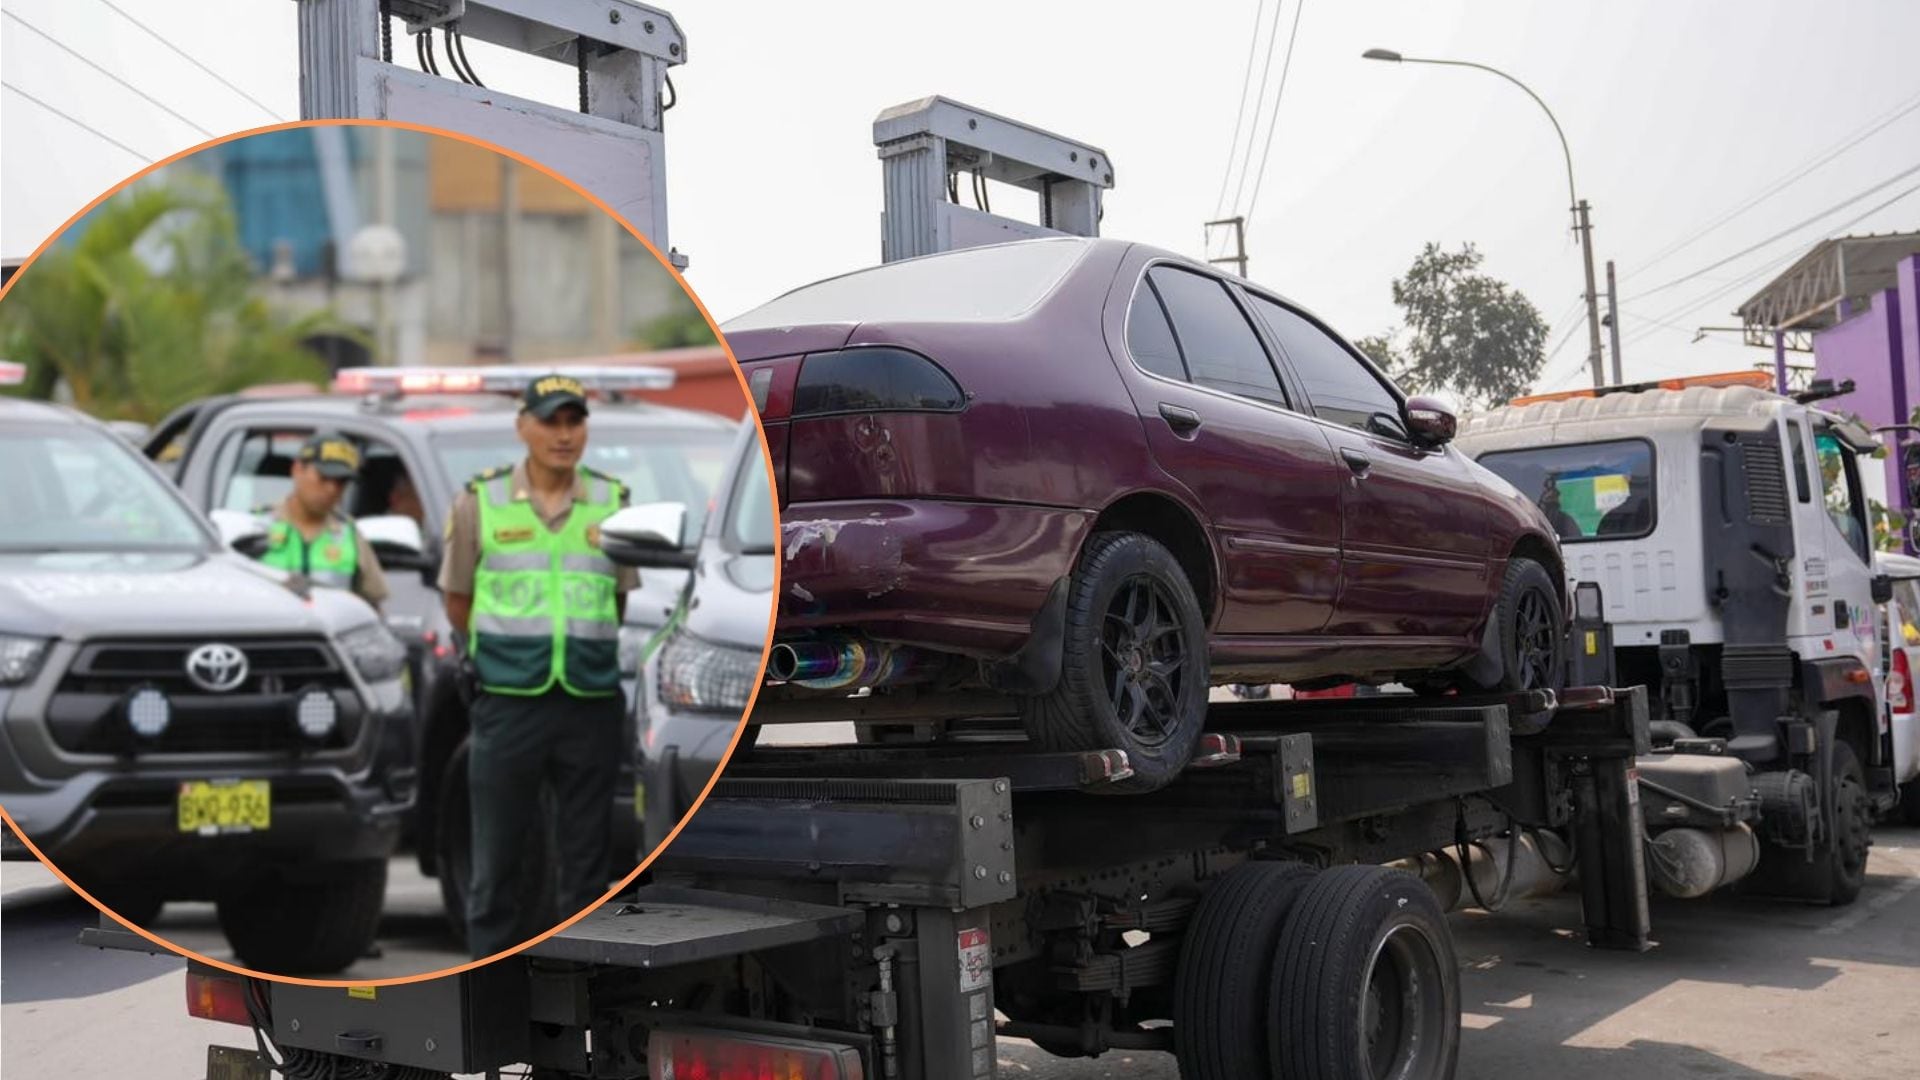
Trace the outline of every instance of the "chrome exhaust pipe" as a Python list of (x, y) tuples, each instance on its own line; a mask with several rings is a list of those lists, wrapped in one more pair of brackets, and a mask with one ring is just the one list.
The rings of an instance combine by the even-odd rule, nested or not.
[(770, 651), (767, 672), (771, 681), (818, 689), (857, 689), (928, 681), (945, 670), (949, 659), (944, 655), (910, 647), (869, 641), (861, 638), (845, 637), (776, 643)]

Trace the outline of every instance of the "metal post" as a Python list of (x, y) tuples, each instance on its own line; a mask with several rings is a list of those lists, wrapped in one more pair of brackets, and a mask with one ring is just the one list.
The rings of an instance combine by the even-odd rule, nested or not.
[(1622, 370), (1617, 287), (1614, 261), (1608, 260), (1606, 266), (1607, 286), (1609, 309), (1608, 319), (1611, 348), (1611, 370), (1613, 385), (1625, 385)]
[(1581, 199), (1575, 205), (1576, 229), (1580, 233), (1583, 253), (1590, 338), (1589, 361), (1594, 387), (1604, 386), (1604, 376), (1599, 311), (1591, 237), (1591, 226), (1588, 201)]
[(1776, 382), (1776, 392), (1783, 395), (1789, 392), (1788, 379), (1784, 340), (1784, 331), (1777, 329), (1774, 332), (1774, 362)]
[(1245, 279), (1247, 272), (1247, 254), (1245, 242), (1245, 219), (1243, 215), (1230, 218), (1205, 222), (1206, 229), (1227, 225), (1233, 226), (1235, 239), (1235, 254), (1216, 258), (1209, 258), (1208, 262), (1212, 264), (1232, 263), (1236, 264), (1236, 274)]

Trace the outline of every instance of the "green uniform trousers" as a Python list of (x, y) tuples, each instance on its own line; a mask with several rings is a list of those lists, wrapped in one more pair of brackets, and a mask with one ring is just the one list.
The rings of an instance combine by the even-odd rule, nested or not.
[[(579, 698), (558, 689), (528, 697), (479, 693), (470, 710), (471, 736), (469, 767), (472, 860), (467, 909), (468, 942), (473, 958), (482, 958), (524, 942), (599, 899), (609, 883), (613, 801), (622, 749), (620, 742), (625, 697)], [(527, 865), (536, 850), (543, 788), (550, 792), (556, 819), (549, 850), (552, 865)], [(557, 912), (523, 910), (529, 897), (543, 892), (529, 875), (554, 875)]]

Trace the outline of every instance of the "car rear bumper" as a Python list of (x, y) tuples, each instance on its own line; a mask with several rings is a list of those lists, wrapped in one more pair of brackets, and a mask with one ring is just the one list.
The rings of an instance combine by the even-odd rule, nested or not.
[(1007, 659), (1026, 643), (1057, 582), (1068, 575), (1095, 514), (1091, 511), (1030, 505), (930, 500), (866, 500), (792, 504), (782, 514), (783, 575), (776, 638), (787, 639), (802, 631), (832, 629), (861, 633), (872, 638), (992, 659)]

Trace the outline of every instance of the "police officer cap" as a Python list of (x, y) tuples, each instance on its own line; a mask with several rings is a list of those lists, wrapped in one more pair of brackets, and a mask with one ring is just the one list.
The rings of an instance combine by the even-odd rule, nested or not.
[(297, 451), (296, 460), (313, 464), (324, 477), (351, 481), (355, 477), (360, 463), (360, 453), (353, 443), (336, 432), (322, 432), (314, 433)]
[(577, 407), (584, 416), (588, 411), (586, 389), (580, 380), (554, 372), (531, 381), (523, 393), (523, 410), (542, 420), (550, 419), (558, 409), (570, 405)]

